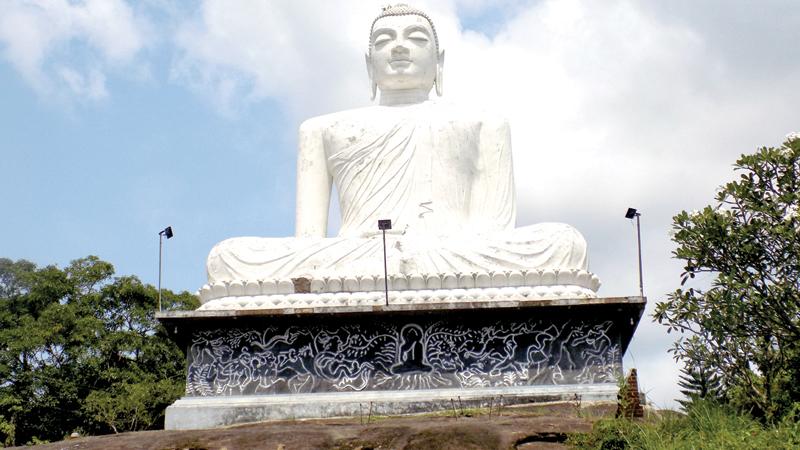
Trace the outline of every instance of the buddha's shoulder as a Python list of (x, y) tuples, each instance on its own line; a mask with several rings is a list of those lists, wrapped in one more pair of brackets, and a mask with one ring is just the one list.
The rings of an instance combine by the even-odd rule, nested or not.
[(345, 110), (309, 118), (302, 122), (300, 126), (300, 131), (312, 131), (328, 129), (339, 123), (343, 122), (362, 121), (374, 116), (380, 108), (379, 106), (369, 106), (358, 108)]
[(430, 121), (445, 120), (452, 123), (479, 124), (495, 126), (507, 124), (507, 120), (503, 116), (478, 107), (472, 107), (441, 101), (429, 101), (419, 104), (398, 107), (376, 106), (370, 106), (340, 111), (310, 118), (303, 122), (300, 127), (301, 131), (311, 132), (335, 128), (346, 125), (359, 124), (363, 125), (386, 120), (399, 120), (405, 117), (427, 117)]

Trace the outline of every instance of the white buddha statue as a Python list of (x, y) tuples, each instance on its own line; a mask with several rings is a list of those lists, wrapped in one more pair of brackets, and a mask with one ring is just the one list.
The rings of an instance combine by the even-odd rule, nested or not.
[[(297, 173), (296, 236), (291, 238), (238, 237), (223, 241), (212, 249), (207, 262), (209, 284), (200, 292), (204, 302), (213, 298), (281, 294), (279, 280), (312, 280), (310, 292), (381, 290), (383, 286), (383, 241), (377, 226), (378, 219), (391, 219), (394, 228), (387, 235), (387, 263), (393, 289), (431, 288), (428, 278), (439, 277), (433, 287), (468, 288), (480, 287), (479, 273), (492, 279), (491, 284), (526, 285), (548, 284), (577, 285), (582, 296), (593, 296), (600, 282), (587, 271), (587, 250), (584, 238), (570, 225), (549, 222), (515, 229), (516, 212), (509, 125), (499, 117), (430, 100), (431, 89), (442, 96), (444, 51), (440, 49), (435, 27), (426, 13), (406, 5), (386, 6), (372, 24), (366, 61), (374, 99), (379, 92), (379, 104), (308, 119), (300, 127)], [(332, 183), (337, 189), (342, 224), (337, 237), (326, 237)], [(562, 275), (547, 280), (546, 272)]]

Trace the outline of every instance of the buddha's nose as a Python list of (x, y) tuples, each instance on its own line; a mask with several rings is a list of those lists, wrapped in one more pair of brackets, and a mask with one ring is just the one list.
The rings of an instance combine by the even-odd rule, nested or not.
[(409, 49), (401, 45), (397, 45), (392, 49), (391, 54), (392, 58), (396, 58), (407, 57), (411, 54), (410, 53)]

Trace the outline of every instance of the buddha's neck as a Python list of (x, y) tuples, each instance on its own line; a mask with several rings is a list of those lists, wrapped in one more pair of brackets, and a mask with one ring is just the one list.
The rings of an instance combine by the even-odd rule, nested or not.
[(380, 100), (379, 104), (383, 106), (391, 106), (412, 104), (421, 103), (429, 99), (429, 93), (430, 89), (400, 89), (396, 90), (381, 91)]

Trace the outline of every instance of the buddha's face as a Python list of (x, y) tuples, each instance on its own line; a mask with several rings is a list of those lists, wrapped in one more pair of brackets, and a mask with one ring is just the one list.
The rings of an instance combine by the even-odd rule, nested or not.
[(407, 15), (384, 17), (375, 22), (371, 38), (371, 53), (367, 59), (368, 69), (373, 82), (383, 91), (392, 90), (419, 89), (430, 90), (436, 77), (438, 57), (433, 31), (429, 23), (424, 17), (411, 14)]

